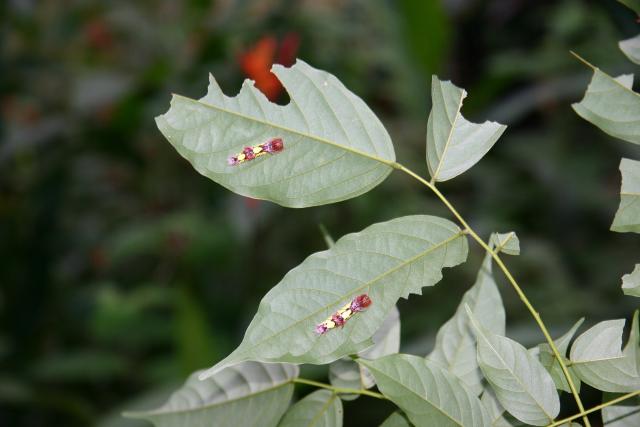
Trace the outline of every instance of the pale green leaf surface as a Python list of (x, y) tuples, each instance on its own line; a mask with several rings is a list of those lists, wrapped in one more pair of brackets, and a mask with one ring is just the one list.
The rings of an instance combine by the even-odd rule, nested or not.
[(427, 163), (430, 174), (434, 181), (444, 181), (454, 178), (472, 167), (489, 151), (505, 130), (506, 126), (493, 122), (487, 121), (481, 124), (475, 124), (465, 119), (460, 112), (464, 99), (467, 94), (466, 90), (457, 87), (449, 81), (440, 81), (436, 76), (432, 76), (432, 109), (428, 119), (426, 144), (427, 148)]
[(328, 390), (318, 390), (306, 396), (291, 407), (288, 410), (278, 425), (278, 427), (342, 427), (343, 423), (343, 407), (341, 401), (336, 394)]
[[(163, 134), (182, 156), (189, 160), (197, 171), (238, 194), (258, 199), (265, 199), (290, 207), (305, 207), (325, 204), (347, 199), (360, 195), (382, 182), (391, 171), (396, 157), (389, 135), (379, 120), (361, 99), (348, 90), (336, 77), (298, 60), (290, 69), (276, 64), (272, 70), (287, 90), (291, 99), (289, 104), (282, 106), (270, 102), (248, 79), (236, 97), (226, 97), (211, 75), (207, 96), (197, 100), (174, 95), (168, 112), (156, 118), (156, 123)], [(267, 155), (236, 166), (227, 165), (227, 158), (240, 152), (244, 147), (258, 144), (275, 137), (283, 138), (284, 150), (277, 154)]]
[(611, 227), (611, 231), (622, 232), (631, 232), (640, 233), (640, 161), (623, 158), (620, 164), (620, 169), (622, 177), (622, 182), (620, 194), (622, 198)]
[(361, 359), (357, 361), (369, 369), (374, 376), (381, 392), (398, 406), (415, 426), (489, 426), (489, 418), (487, 413), (477, 397), (471, 392), (466, 389), (458, 378), (440, 367), (435, 363), (417, 356), (402, 354), (395, 354), (371, 361)]
[(477, 395), (483, 391), (482, 374), (478, 366), (475, 335), (471, 329), (469, 318), (465, 310), (465, 305), (469, 306), (476, 317), (482, 319), (487, 327), (499, 334), (503, 335), (505, 331), (505, 313), (501, 297), (492, 274), (492, 259), (490, 255), (486, 254), (474, 284), (464, 295), (453, 317), (446, 322), (438, 331), (434, 350), (427, 357), (460, 378), (467, 388)]
[(490, 427), (511, 427), (511, 423), (503, 416), (505, 410), (503, 406), (499, 403), (493, 391), (490, 387), (487, 387), (482, 394), (481, 402), (488, 414), (490, 418)]
[(610, 392), (628, 392), (640, 389), (640, 373), (638, 357), (638, 316), (636, 311), (634, 317), (630, 337), (626, 347), (621, 352), (622, 337), (625, 320), (621, 319), (604, 321), (597, 324), (579, 336), (574, 343), (570, 352), (570, 359), (574, 370), (584, 382), (600, 390)]
[(223, 370), (205, 381), (198, 380), (199, 372), (192, 374), (183, 386), (173, 394), (164, 405), (154, 410), (125, 413), (126, 417), (147, 419), (157, 427), (208, 427), (212, 425), (219, 427), (253, 427), (275, 427), (289, 405), (294, 387), (291, 380), (298, 376), (298, 366), (285, 364), (265, 364), (254, 362), (245, 362)]
[[(602, 409), (602, 419), (606, 427), (636, 427), (640, 426), (640, 398), (634, 397), (635, 398), (628, 399), (615, 405), (608, 406)], [(603, 397), (603, 403), (611, 400), (619, 396), (605, 393)]]
[(631, 273), (623, 275), (622, 280), (622, 289), (624, 294), (637, 297), (640, 297), (640, 264), (636, 264), (634, 269)]
[[(403, 217), (370, 226), (361, 232), (350, 234), (338, 240), (331, 249), (313, 254), (297, 267), (291, 270), (262, 300), (257, 313), (248, 328), (241, 344), (233, 353), (210, 369), (203, 378), (227, 366), (246, 360), (256, 360), (264, 362), (278, 362), (324, 364), (361, 351), (373, 344), (372, 338), (401, 297), (407, 298), (411, 293), (420, 294), (423, 287), (435, 285), (442, 277), (442, 269), (465, 262), (468, 250), (466, 237), (456, 225), (445, 219), (423, 215)], [(314, 331), (316, 326), (358, 295), (367, 293), (373, 302), (365, 311), (356, 314), (341, 328), (336, 328), (318, 336)]]
[(520, 245), (519, 240), (515, 232), (509, 232), (507, 233), (493, 233), (491, 236), (491, 241), (495, 247), (497, 252), (502, 252), (509, 255), (520, 255)]
[(633, 62), (640, 65), (640, 35), (636, 36), (619, 42), (619, 47), (624, 54)]
[(387, 417), (379, 427), (412, 427), (412, 425), (406, 417), (399, 411), (395, 411), (388, 417)]
[[(571, 391), (568, 382), (556, 357), (548, 343), (543, 343), (538, 345), (540, 361), (550, 374), (553, 379), (557, 389), (570, 393)], [(568, 332), (554, 341), (559, 353), (562, 357), (566, 367), (568, 360), (566, 357), (570, 342), (576, 332), (583, 322), (584, 318), (579, 319)], [(574, 371), (573, 367), (569, 366), (567, 368), (578, 393), (580, 390), (580, 379)]]
[(467, 311), (477, 338), (478, 362), (485, 377), (491, 386), (497, 399), (504, 408), (517, 419), (525, 423), (535, 425), (545, 425), (549, 423), (558, 415), (560, 408), (559, 397), (552, 378), (538, 360), (533, 356), (520, 344), (508, 338), (495, 334), (479, 324), (468, 306)]
[(596, 68), (594, 68), (593, 76), (582, 100), (571, 105), (578, 114), (610, 135), (633, 143), (640, 144), (640, 96), (628, 87), (628, 78), (617, 80)]
[[(371, 347), (358, 353), (359, 357), (370, 359), (376, 359), (385, 355), (398, 353), (400, 345), (400, 318), (398, 309), (395, 306), (384, 321), (382, 325), (372, 337), (374, 345)], [(342, 358), (332, 363), (329, 368), (329, 375), (330, 383), (336, 387), (342, 388), (363, 389), (368, 389), (374, 386), (375, 382), (373, 377), (364, 366), (358, 364), (350, 358)], [(344, 400), (354, 400), (360, 395), (356, 394), (341, 394), (340, 397)]]

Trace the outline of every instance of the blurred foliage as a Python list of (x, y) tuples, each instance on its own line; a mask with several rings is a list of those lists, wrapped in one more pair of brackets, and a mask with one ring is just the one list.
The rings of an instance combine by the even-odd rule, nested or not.
[[(311, 64), (334, 73), (378, 113), (392, 134), (400, 160), (425, 173), (424, 147), (430, 75), (435, 72), (470, 91), (464, 114), (474, 121), (490, 118), (510, 125), (502, 140), (477, 167), (442, 188), (476, 228), (486, 235), (493, 231), (518, 231), (523, 255), (508, 262), (553, 331), (563, 331), (583, 314), (591, 321), (630, 314), (633, 301), (621, 297), (620, 278), (638, 259), (633, 236), (608, 232), (617, 204), (619, 157), (639, 154), (579, 119), (569, 106), (585, 89), (589, 72), (567, 53), (571, 48), (614, 75), (633, 70), (616, 48), (617, 40), (635, 35), (635, 16), (615, 1), (559, 0), (330, 1), (222, 0), (110, 1), (11, 0), (3, 4), (3, 46), (0, 61), (0, 133), (0, 420), (7, 425), (89, 425), (122, 426), (139, 424), (116, 416), (123, 407), (152, 406), (191, 371), (211, 364), (236, 346), (261, 297), (288, 271), (313, 251), (325, 249), (319, 222), (335, 237), (396, 216), (418, 213), (447, 214), (434, 198), (410, 180), (395, 174), (372, 193), (340, 204), (304, 210), (291, 210), (233, 195), (197, 174), (160, 136), (152, 117), (167, 110), (170, 92), (196, 96), (203, 94), (211, 71), (229, 93), (235, 93), (248, 70), (241, 59), (267, 37), (273, 47), (260, 57), (278, 61), (286, 45)], [(403, 351), (427, 353), (439, 325), (452, 314), (462, 293), (472, 282), (482, 255), (476, 246), (466, 266), (446, 272), (442, 284), (401, 304)], [(510, 287), (503, 287), (511, 335), (531, 345), (543, 339)], [(348, 425), (371, 425), (385, 418), (393, 408), (359, 399), (345, 406)], [(325, 368), (307, 367), (304, 375), (320, 379), (327, 374)], [(286, 94), (274, 93), (274, 98), (286, 103)]]

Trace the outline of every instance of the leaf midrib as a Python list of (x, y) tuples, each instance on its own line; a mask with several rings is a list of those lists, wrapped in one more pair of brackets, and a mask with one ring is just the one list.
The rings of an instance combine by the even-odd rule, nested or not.
[[(461, 90), (461, 95), (457, 105), (456, 115), (451, 123), (451, 129), (448, 136), (446, 141), (445, 146), (439, 160), (438, 165), (432, 177), (433, 180), (436, 181), (442, 165), (443, 163), (453, 135), (457, 121), (460, 115), (460, 111), (466, 94), (462, 88)], [(440, 90), (444, 101), (444, 93), (441, 82), (439, 82)]]
[(384, 164), (393, 168), (396, 163), (395, 161), (391, 161), (365, 152), (361, 150), (343, 145), (327, 139), (291, 128), (269, 121), (252, 116), (246, 115), (242, 113), (197, 100), (178, 94), (173, 94), (174, 98), (189, 102), (227, 114), (232, 115), (247, 120), (255, 122), (309, 139), (329, 145)]

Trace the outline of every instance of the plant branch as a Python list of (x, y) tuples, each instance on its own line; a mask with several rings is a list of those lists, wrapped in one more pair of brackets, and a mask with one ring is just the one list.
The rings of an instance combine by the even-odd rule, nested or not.
[(598, 411), (604, 408), (615, 404), (636, 396), (640, 395), (640, 391), (634, 391), (596, 406), (589, 409), (585, 411), (585, 409), (579, 413), (548, 425), (547, 427), (554, 427), (562, 425), (580, 417), (584, 417), (588, 414)]
[(331, 385), (306, 379), (300, 378), (296, 378), (291, 381), (294, 383), (304, 384), (326, 389), (331, 390), (337, 394), (359, 394), (368, 396), (384, 400), (388, 399), (382, 394), (363, 389), (356, 389), (335, 387)]
[[(565, 363), (539, 314), (535, 309), (504, 263), (499, 256), (469, 225), (443, 194), (437, 189), (435, 185), (399, 163), (395, 163), (394, 167), (417, 180), (427, 187), (436, 195), (455, 217), (468, 233), (483, 249), (489, 253), (503, 272), (507, 279), (535, 320), (543, 334), (558, 361), (579, 409), (583, 413), (585, 412), (584, 408), (576, 388), (565, 364)], [(591, 427), (586, 415), (582, 415), (586, 427)]]

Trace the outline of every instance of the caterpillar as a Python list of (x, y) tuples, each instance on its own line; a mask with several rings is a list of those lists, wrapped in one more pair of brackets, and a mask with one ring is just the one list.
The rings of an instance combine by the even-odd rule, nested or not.
[(357, 296), (350, 302), (322, 322), (316, 325), (315, 329), (315, 333), (321, 335), (336, 327), (343, 327), (346, 322), (356, 313), (362, 311), (373, 303), (367, 294), (362, 294)]
[(282, 138), (272, 138), (266, 142), (249, 147), (245, 147), (239, 154), (230, 156), (227, 160), (228, 165), (233, 166), (246, 162), (267, 154), (273, 154), (282, 151), (284, 148), (284, 144)]

